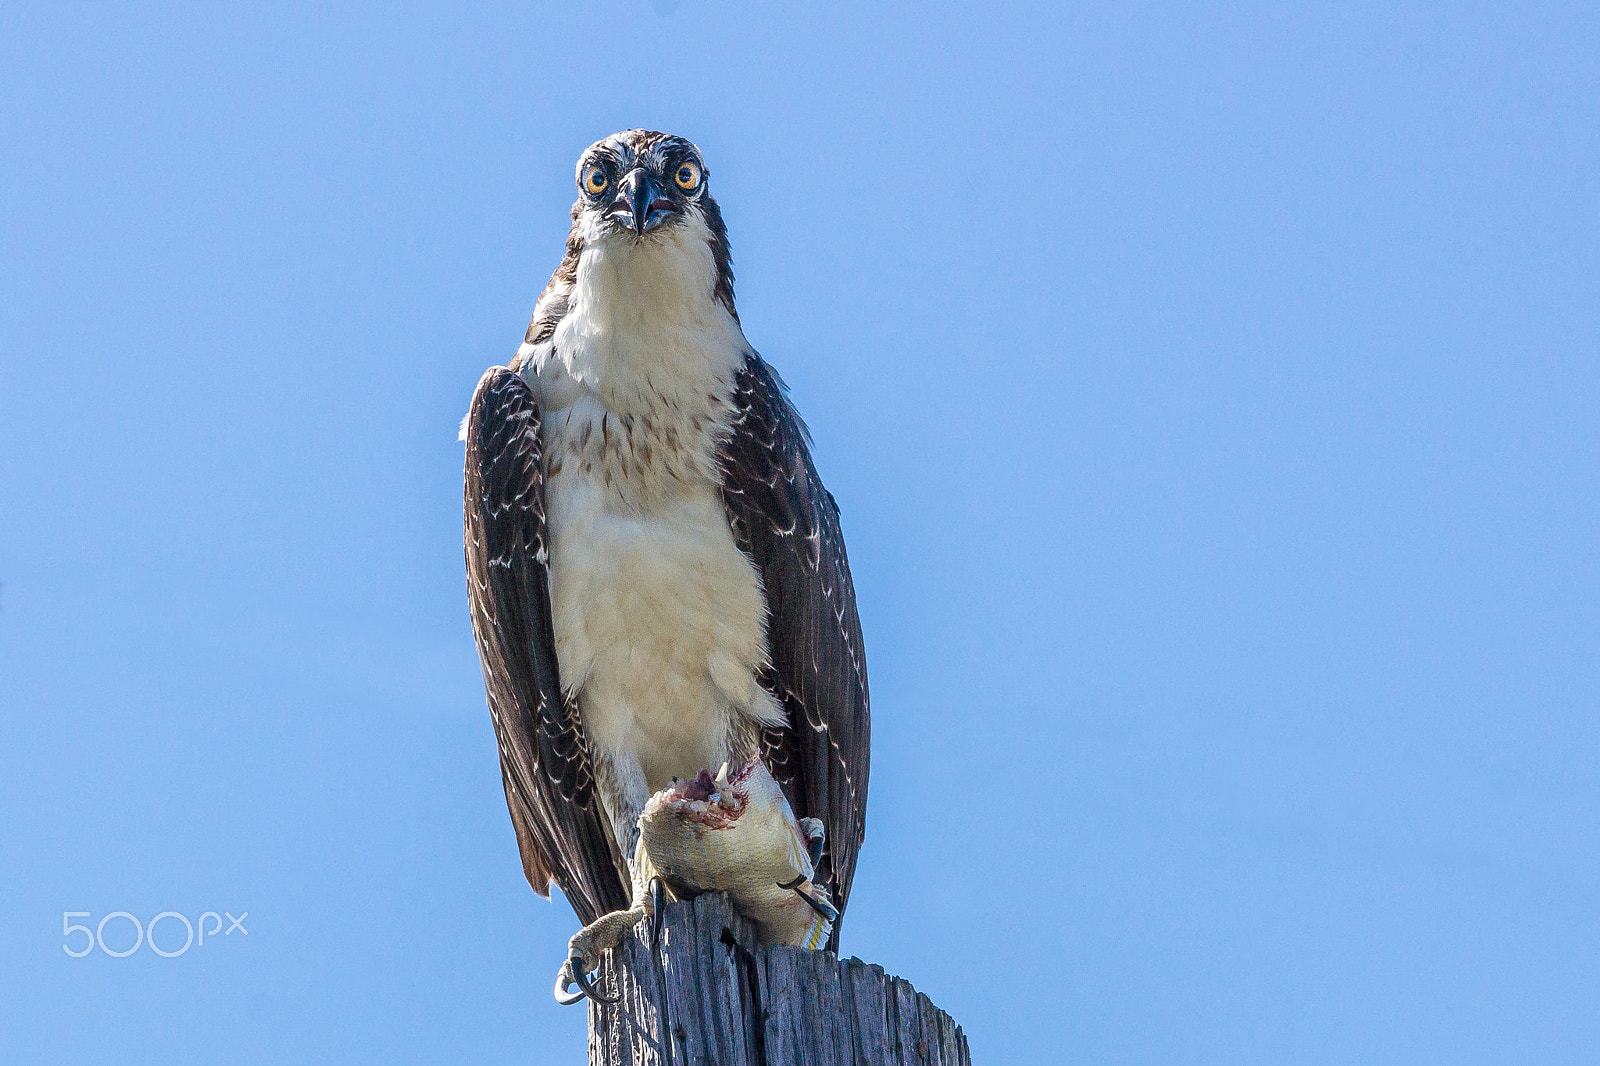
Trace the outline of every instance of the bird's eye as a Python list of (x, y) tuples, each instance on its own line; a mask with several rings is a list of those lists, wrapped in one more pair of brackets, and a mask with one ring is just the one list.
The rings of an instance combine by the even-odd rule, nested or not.
[(683, 162), (675, 173), (675, 180), (679, 187), (685, 191), (692, 191), (697, 188), (701, 180), (701, 170), (694, 162)]
[(608, 178), (603, 168), (597, 165), (591, 165), (583, 172), (581, 183), (585, 191), (592, 195), (598, 195), (605, 191), (608, 185)]

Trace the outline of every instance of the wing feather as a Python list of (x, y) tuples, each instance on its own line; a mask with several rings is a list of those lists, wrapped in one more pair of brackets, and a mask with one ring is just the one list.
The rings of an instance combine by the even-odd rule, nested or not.
[(560, 686), (551, 615), (547, 569), (548, 549), (538, 407), (530, 388), (510, 369), (493, 366), (479, 380), (468, 416), (464, 503), (465, 549), (469, 603), (500, 760), (506, 797), (527, 878), (536, 892), (547, 897), (551, 880), (557, 883), (585, 924), (610, 911), (629, 906), (618, 855), (595, 790), (579, 717)]
[[(821, 875), (841, 912), (846, 905), (865, 828), (870, 736), (870, 710), (864, 647), (837, 505), (820, 481), (809, 453), (809, 435), (775, 371), (752, 353), (736, 376), (730, 429), (719, 451), (723, 502), (736, 542), (760, 570), (767, 599), (771, 664), (761, 681), (785, 708), (788, 727), (765, 732), (762, 755), (799, 816), (819, 817), (827, 830)], [(829, 945), (837, 951), (838, 924)]]

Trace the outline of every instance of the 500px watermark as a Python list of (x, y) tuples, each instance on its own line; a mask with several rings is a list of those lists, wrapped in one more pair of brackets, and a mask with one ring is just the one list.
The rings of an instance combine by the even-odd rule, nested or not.
[[(123, 958), (134, 954), (144, 944), (160, 957), (171, 958), (183, 955), (193, 946), (204, 946), (207, 937), (228, 936), (237, 931), (246, 936), (250, 935), (243, 924), (249, 912), (243, 912), (236, 918), (229, 912), (206, 911), (194, 922), (177, 911), (162, 911), (143, 925), (131, 912), (115, 911), (102, 916), (94, 928), (72, 921), (77, 918), (92, 918), (92, 912), (63, 912), (63, 952), (74, 958), (86, 957), (98, 946), (103, 953), (114, 958)], [(127, 937), (121, 930), (123, 924), (129, 925), (134, 935), (132, 945), (123, 949), (108, 946), (105, 935), (110, 923), (116, 943), (124, 943)], [(164, 948), (157, 943), (157, 927), (167, 922), (162, 935), (169, 947)], [(180, 946), (173, 947), (178, 925), (184, 930), (184, 938)], [(74, 950), (74, 934), (82, 934), (81, 950)], [(230, 923), (223, 929), (223, 917)], [(207, 929), (207, 919), (212, 921), (211, 929)]]

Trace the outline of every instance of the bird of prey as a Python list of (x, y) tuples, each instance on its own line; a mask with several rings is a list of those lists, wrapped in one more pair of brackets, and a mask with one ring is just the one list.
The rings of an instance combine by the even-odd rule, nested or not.
[(835, 500), (822, 486), (809, 451), (809, 435), (777, 374), (746, 341), (736, 310), (728, 239), (700, 151), (683, 137), (631, 129), (596, 142), (580, 156), (566, 253), (537, 303), (526, 336), (509, 367), (492, 367), (480, 378), (465, 422), (465, 550), (470, 608), (498, 748), (504, 789), (527, 880), (543, 896), (554, 880), (584, 923), (628, 906), (638, 817), (650, 795), (674, 781), (759, 752), (798, 817), (820, 819), (826, 835), (817, 878), (843, 912), (863, 837), (869, 763), (869, 696), (862, 635)]

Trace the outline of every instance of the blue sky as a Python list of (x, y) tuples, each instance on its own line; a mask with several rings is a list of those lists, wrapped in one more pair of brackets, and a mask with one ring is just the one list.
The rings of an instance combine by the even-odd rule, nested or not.
[[(574, 917), (526, 891), (503, 801), (463, 595), (456, 426), (482, 368), (509, 358), (562, 245), (577, 153), (619, 127), (665, 128), (701, 145), (730, 228), (746, 333), (790, 381), (845, 521), (868, 643), (876, 726), (869, 826), (843, 947), (906, 976), (965, 1025), (978, 1060), (1120, 1063), (1591, 1062), (1600, 1056), (1599, 700), (1600, 19), (1585, 5), (791, 5), (623, 2), (479, 7), (12, 4), (0, 24), (0, 900), (0, 1059), (26, 1063), (581, 1062), (584, 1021), (548, 995)], [(61, 915), (228, 911), (248, 928), (173, 957), (64, 954)]]

